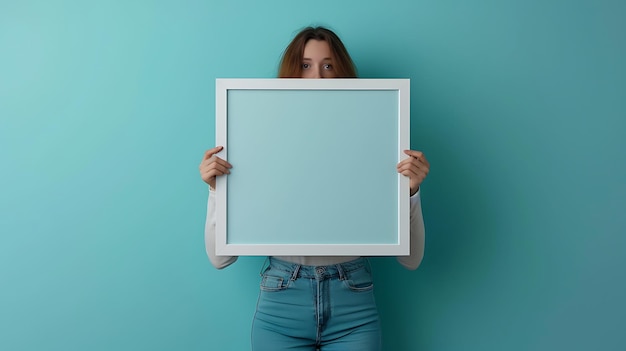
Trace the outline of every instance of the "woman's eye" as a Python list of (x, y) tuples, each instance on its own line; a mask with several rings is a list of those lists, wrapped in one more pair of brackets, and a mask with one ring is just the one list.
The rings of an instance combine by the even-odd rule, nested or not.
[(333, 68), (331, 64), (325, 64), (324, 67), (325, 70), (332, 70), (332, 68)]
[(310, 68), (310, 64), (306, 63), (304, 63), (303, 65), (302, 63), (302, 68), (305, 69), (306, 69)]

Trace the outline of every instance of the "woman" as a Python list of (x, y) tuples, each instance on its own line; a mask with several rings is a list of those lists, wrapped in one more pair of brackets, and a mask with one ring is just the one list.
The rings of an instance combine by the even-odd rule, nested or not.
[[(374, 298), (371, 272), (366, 259), (359, 257), (309, 257), (288, 256), (284, 257), (270, 257), (269, 267), (264, 271), (252, 331), (252, 350), (284, 350), (348, 350), (372, 351), (381, 349), (380, 323)], [(356, 78), (356, 69), (346, 49), (335, 33), (323, 27), (308, 28), (301, 31), (288, 46), (281, 61), (279, 72), (279, 78)], [(415, 270), (422, 260), (424, 248), (424, 229), (419, 192), (419, 187), (429, 171), (429, 163), (420, 151), (406, 150), (407, 158), (398, 163), (396, 171), (410, 178), (410, 222), (411, 242), (410, 255), (396, 258), (405, 268)], [(216, 156), (223, 146), (218, 146), (206, 152), (199, 166), (202, 179), (209, 184), (211, 194), (215, 188), (216, 177), (229, 174), (232, 167), (230, 163)], [(209, 198), (205, 237), (207, 253), (213, 265), (220, 270), (236, 261), (237, 257), (215, 255), (215, 200), (210, 194)]]

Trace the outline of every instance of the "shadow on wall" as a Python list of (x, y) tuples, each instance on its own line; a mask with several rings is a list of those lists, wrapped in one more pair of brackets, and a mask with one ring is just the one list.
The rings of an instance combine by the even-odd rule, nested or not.
[[(384, 329), (385, 348), (397, 350), (413, 350), (417, 345), (427, 351), (433, 322), (450, 309), (463, 302), (468, 295), (473, 295), (495, 263), (496, 233), (489, 219), (495, 210), (484, 195), (487, 189), (480, 189), (479, 171), (465, 158), (459, 157), (460, 150), (450, 150), (445, 143), (445, 131), (429, 130), (420, 135), (419, 142), (430, 161), (432, 169), (422, 191), (422, 204), (426, 229), (426, 246), (424, 259), (417, 271), (407, 271), (398, 264), (394, 258), (373, 259), (373, 264), (376, 284), (376, 294)], [(475, 238), (475, 233), (482, 233), (480, 238)], [(414, 344), (417, 339), (420, 345)]]
[[(458, 109), (450, 108), (450, 103), (433, 95), (427, 82), (420, 80), (420, 67), (410, 67), (403, 72), (396, 62), (390, 62), (382, 67), (373, 63), (387, 61), (395, 55), (384, 50), (385, 57), (381, 57), (381, 51), (367, 52), (367, 59), (360, 69), (360, 77), (408, 77), (413, 79), (411, 88), (412, 134), (412, 148), (424, 151), (431, 165), (431, 171), (423, 186), (421, 195), (426, 231), (426, 243), (425, 258), (416, 272), (404, 270), (393, 258), (377, 258), (372, 260), (376, 286), (376, 295), (383, 326), (384, 349), (397, 350), (433, 349), (433, 322), (470, 296), (482, 285), (495, 261), (497, 241), (495, 225), (491, 219), (496, 210), (488, 197), (489, 191), (481, 178), (483, 170), (479, 160), (485, 155), (475, 154), (469, 157), (465, 148), (461, 149), (458, 145), (470, 145), (470, 149), (480, 151), (481, 147), (478, 142), (483, 137), (463, 129), (462, 123), (453, 122), (466, 120), (466, 116), (460, 116)], [(476, 237), (475, 233), (481, 233), (480, 237)]]

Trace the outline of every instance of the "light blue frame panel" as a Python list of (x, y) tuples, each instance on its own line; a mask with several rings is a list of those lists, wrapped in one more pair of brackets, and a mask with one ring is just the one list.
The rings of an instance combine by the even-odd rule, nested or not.
[(362, 255), (409, 255), (409, 198), (408, 179), (396, 172), (396, 163), (407, 156), (402, 151), (409, 148), (409, 79), (217, 79), (216, 84), (216, 143), (225, 147), (219, 155), (234, 165), (230, 175), (218, 178), (216, 189), (217, 216), (216, 251), (218, 255)]

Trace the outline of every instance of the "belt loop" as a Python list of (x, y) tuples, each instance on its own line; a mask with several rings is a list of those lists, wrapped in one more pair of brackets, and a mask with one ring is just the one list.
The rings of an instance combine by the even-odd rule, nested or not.
[(364, 257), (363, 259), (365, 260), (366, 265), (366, 269), (371, 275), (372, 273), (372, 269), (369, 259)]
[(294, 269), (293, 272), (292, 277), (291, 275), (291, 280), (294, 281), (298, 278), (298, 274), (301, 267), (301, 265), (299, 264), (297, 264)]
[(260, 273), (259, 271), (260, 276), (264, 276), (263, 275), (270, 264), (269, 263), (269, 256), (266, 256), (266, 260), (265, 258), (263, 265), (261, 267)]
[(347, 278), (346, 274), (343, 268), (341, 263), (337, 264), (336, 265), (339, 275), (339, 279), (342, 280), (346, 280)]

